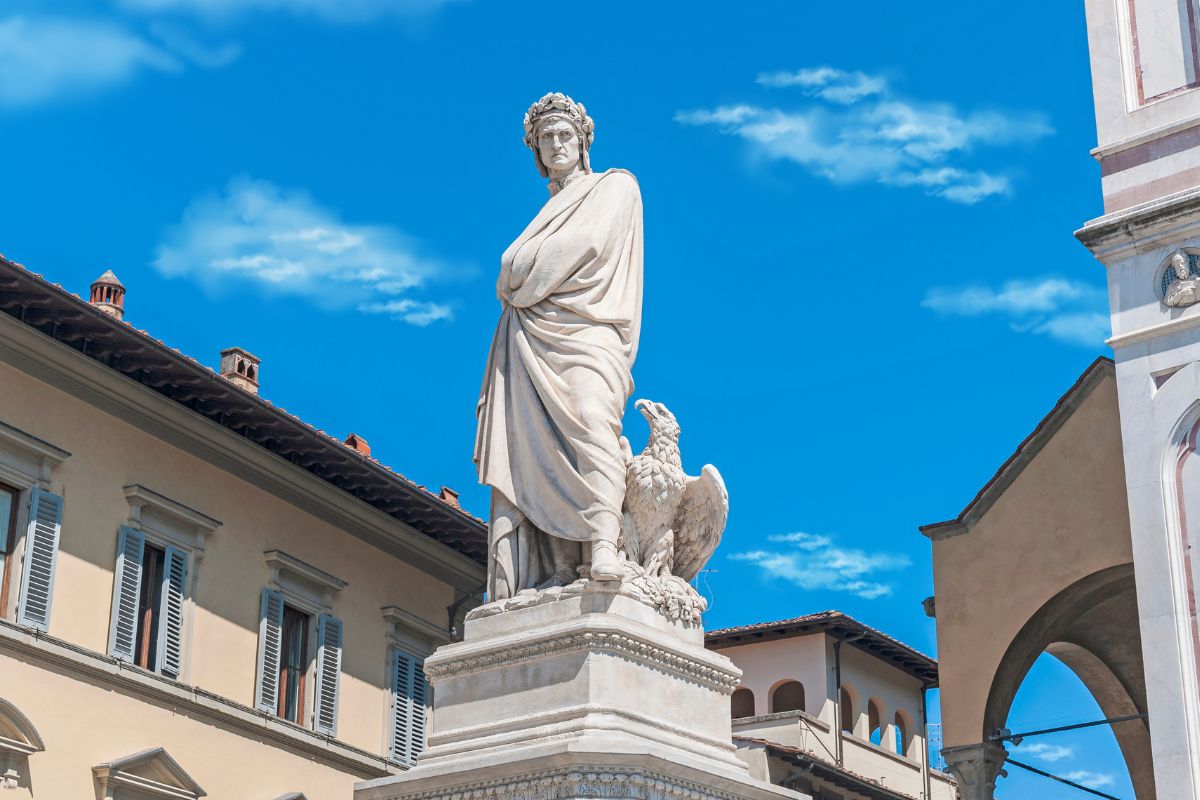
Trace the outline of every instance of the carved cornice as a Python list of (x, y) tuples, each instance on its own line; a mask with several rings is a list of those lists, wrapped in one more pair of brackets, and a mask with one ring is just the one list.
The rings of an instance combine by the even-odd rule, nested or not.
[(564, 767), (523, 776), (482, 781), (452, 788), (433, 789), (411, 793), (400, 792), (391, 797), (395, 800), (572, 800), (576, 798), (609, 798), (615, 800), (739, 800), (740, 796), (700, 784), (649, 771), (607, 767)]
[(581, 651), (615, 656), (628, 659), (665, 673), (702, 685), (728, 695), (732, 693), (739, 680), (738, 673), (711, 667), (699, 661), (621, 634), (588, 632), (574, 634), (517, 647), (485, 653), (456, 660), (426, 662), (425, 668), (426, 676), (432, 683), (514, 665), (550, 656)]

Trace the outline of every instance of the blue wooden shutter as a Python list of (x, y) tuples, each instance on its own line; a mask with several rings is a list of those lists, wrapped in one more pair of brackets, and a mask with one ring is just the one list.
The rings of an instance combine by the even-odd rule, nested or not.
[(165, 551), (163, 584), (159, 622), (159, 638), (157, 651), (159, 655), (159, 671), (167, 677), (178, 679), (181, 673), (182, 655), (182, 636), (185, 584), (187, 572), (187, 553), (177, 548), (168, 546)]
[(399, 650), (394, 650), (392, 680), (391, 758), (400, 763), (412, 765), (424, 746), (426, 707), (428, 696), (427, 682), (423, 670), (423, 662)]
[(18, 623), (42, 631), (48, 631), (57, 556), (60, 540), (63, 505), (63, 498), (36, 487), (31, 490), (29, 517), (19, 598)]
[(278, 713), (278, 684), (282, 642), (282, 625), (284, 609), (283, 593), (264, 588), (261, 595), (259, 642), (255, 702), (256, 709), (272, 714)]
[(338, 694), (342, 655), (342, 623), (337, 618), (322, 614), (318, 620), (318, 642), (314, 712), (314, 730), (332, 736), (336, 735), (338, 704)]
[(410, 738), (413, 761), (424, 748), (425, 744), (427, 706), (428, 702), (428, 684), (423, 668), (423, 660), (414, 661), (413, 678), (412, 703), (413, 711)]
[(118, 539), (108, 653), (119, 660), (132, 662), (135, 656), (138, 622), (138, 610), (143, 567), (145, 537), (141, 531), (122, 525)]

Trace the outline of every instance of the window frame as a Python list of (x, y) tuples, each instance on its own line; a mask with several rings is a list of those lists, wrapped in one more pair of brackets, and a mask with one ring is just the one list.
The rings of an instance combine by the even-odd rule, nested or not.
[[(152, 672), (161, 673), (161, 664), (159, 664), (158, 641), (161, 634), (162, 616), (161, 612), (162, 598), (162, 585), (167, 564), (166, 548), (158, 545), (146, 537), (143, 547), (143, 555), (141, 569), (137, 625), (134, 648), (134, 665)], [(147, 569), (147, 554), (148, 550), (159, 555), (154, 559), (158, 567), (157, 571)], [(146, 595), (149, 588), (156, 602), (148, 604)], [(150, 615), (149, 631), (145, 629), (146, 614)], [(157, 596), (152, 593), (157, 589)]]
[(3, 570), (3, 581), (8, 587), (7, 595), (0, 594), (0, 618), (16, 622), (25, 552), (28, 539), (29, 505), (35, 488), (53, 493), (52, 482), (54, 470), (72, 453), (0, 420), (0, 482), (17, 491), (17, 499), (10, 545), (6, 553), (0, 554), (0, 566)]
[[(122, 529), (127, 528), (143, 536), (143, 550), (140, 568), (143, 572), (139, 579), (139, 606), (137, 611), (133, 660), (126, 661), (121, 655), (112, 653), (112, 633), (110, 628), (109, 643), (106, 653), (122, 662), (167, 679), (186, 683), (190, 665), (193, 612), (193, 595), (198, 564), (203, 553), (176, 532), (165, 532), (149, 526), (145, 520), (139, 521), (129, 520), (117, 528), (116, 545), (120, 547)], [(163, 640), (162, 613), (157, 614), (152, 646), (155, 650), (154, 664), (141, 664), (138, 643), (143, 641), (140, 614), (143, 601), (142, 591), (146, 578), (144, 573), (146, 550), (151, 548), (163, 552), (163, 570), (158, 576), (159, 593), (169, 568), (168, 554), (171, 549), (183, 555), (185, 571), (181, 596), (179, 635), (179, 675), (172, 676), (164, 672), (165, 649)], [(112, 575), (114, 584), (112, 604), (110, 608), (110, 627), (114, 626), (119, 602), (118, 569), (115, 563)], [(159, 605), (161, 609), (165, 601), (165, 595), (161, 595)]]
[[(305, 668), (302, 679), (304, 694), (300, 722), (295, 722), (280, 714), (281, 686), (276, 686), (276, 702), (274, 712), (268, 712), (259, 704), (260, 700), (256, 693), (255, 703), (260, 713), (271, 713), (277, 718), (319, 733), (316, 705), (322, 688), (317, 675), (320, 664), (320, 626), (322, 617), (331, 617), (341, 626), (343, 638), (345, 622), (334, 614), (334, 597), (348, 586), (348, 582), (277, 548), (262, 551), (269, 577), (262, 590), (281, 594), (285, 616), (288, 608), (309, 617), (305, 633)], [(339, 650), (344, 654), (345, 646), (344, 641), (339, 644)], [(260, 676), (256, 676), (256, 692), (261, 688), (257, 682)], [(340, 680), (335, 691), (341, 694)], [(279, 666), (282, 671), (282, 658)], [(342, 671), (339, 663), (339, 676)]]
[[(396, 760), (392, 748), (394, 737), (394, 707), (395, 697), (394, 676), (396, 652), (402, 653), (414, 660), (415, 668), (423, 670), (424, 663), (440, 646), (451, 643), (452, 637), (449, 631), (396, 605), (389, 605), (381, 609), (383, 619), (387, 626), (384, 673), (387, 677), (387, 690), (384, 694), (383, 724), (381, 734), (381, 751), (390, 762), (401, 764), (406, 762)], [(424, 731), (426, 743), (432, 726), (435, 689), (426, 677), (424, 681), (425, 694)]]
[[(171, 547), (183, 554), (185, 574), (181, 601), (179, 639), (179, 675), (173, 678), (163, 673), (164, 648), (162, 642), (157, 643), (156, 666), (141, 667), (134, 661), (128, 663), (171, 680), (186, 682), (190, 673), (194, 617), (194, 594), (201, 562), (206, 551), (207, 537), (221, 527), (222, 522), (143, 485), (134, 483), (123, 486), (122, 490), (128, 505), (128, 518), (120, 524), (143, 534), (146, 548), (152, 546), (165, 552)], [(162, 622), (160, 618), (155, 637), (161, 640)], [(169, 565), (164, 559), (164, 578)], [(115, 613), (115, 603), (110, 613)]]
[(26, 493), (20, 488), (0, 481), (0, 492), (10, 493), (13, 499), (7, 523), (7, 530), (0, 539), (0, 617), (7, 618), (6, 612), (9, 606), (9, 598), (12, 575), (13, 554), (17, 546), (18, 530), (18, 523), (22, 499)]
[[(305, 690), (311, 686), (314, 676), (315, 649), (311, 645), (315, 635), (314, 628), (316, 615), (309, 613), (290, 601), (285, 593), (281, 630), (280, 649), (281, 655), (278, 671), (276, 693), (276, 717), (306, 728), (311, 726), (305, 721), (312, 717), (308, 707), (309, 693)], [(287, 650), (286, 644), (290, 639), (288, 623), (289, 616), (302, 618), (303, 622), (300, 626), (300, 662), (297, 698), (294, 719), (286, 714), (287, 673), (289, 668), (282, 656)]]
[[(388, 647), (389, 672), (388, 713), (386, 723), (389, 733), (388, 741), (385, 752), (390, 761), (412, 767), (416, 758), (427, 746), (430, 723), (432, 718), (433, 690), (424, 672), (424, 664), (426, 656), (413, 652), (413, 648), (394, 643)], [(414, 753), (412, 761), (403, 759), (392, 747), (396, 737), (395, 724), (395, 707), (399, 700), (398, 688), (395, 684), (395, 661), (400, 655), (409, 659), (413, 672), (414, 689), (418, 676), (423, 686), (424, 696), (420, 709), (420, 725), (423, 741), (419, 742), (419, 747), (412, 747)], [(410, 718), (408, 733), (411, 737), (415, 723)]]

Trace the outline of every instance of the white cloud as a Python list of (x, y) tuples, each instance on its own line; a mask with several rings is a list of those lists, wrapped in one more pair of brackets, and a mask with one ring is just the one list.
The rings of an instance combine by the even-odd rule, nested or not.
[(928, 291), (921, 305), (943, 315), (964, 316), (997, 315), (1008, 318), (1012, 330), (1050, 336), (1063, 342), (1091, 347), (1104, 342), (1111, 330), (1104, 291), (1091, 284), (1052, 277), (1033, 280), (1016, 280), (1007, 282), (998, 288), (977, 285), (960, 288), (933, 288)]
[(425, 15), (458, 0), (120, 0), (125, 7), (140, 11), (158, 13), (172, 11), (192, 13), (210, 17), (232, 16), (249, 12), (272, 12), (281, 11), (341, 22), (362, 22), (389, 16), (414, 18)]
[(1042, 743), (1022, 743), (1017, 749), (1018, 755), (1031, 757), (1046, 762), (1054, 762), (1073, 757), (1075, 752), (1071, 747)]
[(849, 72), (826, 66), (788, 72), (763, 73), (758, 76), (757, 83), (766, 86), (779, 88), (796, 86), (805, 89), (807, 94), (821, 97), (832, 102), (850, 104), (869, 96), (883, 93), (887, 87), (886, 79), (878, 76), (871, 76), (859, 71)]
[(96, 21), (18, 16), (0, 20), (0, 104), (11, 107), (33, 105), (66, 94), (82, 94), (126, 81), (144, 69), (172, 72), (182, 69), (179, 60), (163, 49), (152, 44), (117, 25)]
[(221, 193), (198, 198), (185, 210), (181, 222), (170, 230), (156, 251), (155, 265), (164, 275), (192, 277), (208, 290), (217, 293), (250, 283), (270, 292), (299, 296), (329, 310), (354, 307), (363, 312), (385, 314), (419, 326), (452, 316), (450, 306), (416, 300), (405, 295), (446, 272), (445, 264), (423, 255), (416, 242), (389, 226), (344, 223), (336, 213), (319, 205), (301, 191), (286, 192), (264, 180), (236, 179)]
[(1078, 783), (1089, 788), (1095, 789), (1113, 784), (1114, 780), (1113, 776), (1109, 774), (1092, 772), (1084, 770), (1079, 770), (1066, 773), (1061, 776), (1069, 780)]
[(235, 43), (226, 43), (214, 46), (210, 46), (200, 42), (192, 36), (183, 28), (159, 21), (151, 25), (151, 30), (154, 35), (165, 47), (201, 67), (212, 69), (224, 67), (236, 60), (241, 54), (241, 46)]
[(787, 547), (730, 554), (731, 559), (751, 563), (759, 567), (767, 576), (788, 581), (806, 590), (825, 590), (846, 592), (868, 600), (891, 594), (891, 585), (867, 579), (880, 572), (893, 571), (907, 567), (911, 562), (907, 556), (866, 551), (835, 546), (831, 537), (798, 532), (767, 537), (769, 542)]
[(1012, 194), (1011, 180), (1007, 176), (967, 167), (963, 162), (978, 146), (998, 147), (1033, 142), (1054, 132), (1041, 114), (986, 111), (964, 113), (947, 103), (908, 101), (894, 97), (884, 78), (821, 66), (790, 73), (760, 74), (758, 83), (773, 87), (800, 86), (808, 96), (831, 102), (833, 106), (812, 102), (791, 109), (745, 103), (678, 112), (674, 120), (685, 125), (716, 127), (724, 133), (749, 142), (752, 152), (767, 159), (793, 162), (826, 179), (841, 184), (868, 182), (923, 189), (926, 193), (969, 206), (987, 198)]
[(1034, 333), (1045, 334), (1065, 342), (1088, 346), (1094, 346), (1105, 341), (1111, 333), (1111, 322), (1108, 313), (1092, 312), (1090, 313), (1069, 313), (1052, 316), (1032, 329)]
[(0, 107), (33, 106), (61, 98), (88, 94), (127, 82), (142, 72), (179, 73), (190, 63), (209, 68), (223, 66), (237, 58), (239, 51), (233, 44), (214, 49), (204, 47), (182, 34), (168, 31), (154, 42), (115, 22), (64, 17), (15, 16), (0, 20)]

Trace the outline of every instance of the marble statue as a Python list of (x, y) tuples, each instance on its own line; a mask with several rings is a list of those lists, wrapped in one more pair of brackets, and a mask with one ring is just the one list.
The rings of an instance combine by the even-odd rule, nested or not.
[(561, 94), (547, 94), (525, 116), (525, 138), (540, 173), (550, 181), (550, 199), (503, 256), (497, 288), (501, 309), (480, 396), (475, 454), (481, 482), (492, 488), (487, 602), (466, 614), (462, 641), (445, 644), (422, 662), (433, 700), (424, 749), (410, 770), (355, 785), (355, 800), (552, 800), (567, 798), (626, 800), (793, 800), (804, 796), (752, 777), (729, 736), (730, 698), (742, 674), (725, 655), (706, 650), (701, 615), (707, 604), (690, 583), (721, 540), (729, 503), (721, 475), (709, 464), (696, 477), (685, 474), (679, 450), (680, 425), (666, 406), (641, 399), (634, 405), (649, 421), (649, 443), (637, 456), (622, 433), (622, 415), (633, 391), (631, 371), (637, 351), (642, 299), (642, 207), (637, 181), (621, 169), (592, 173), (588, 154), (595, 126), (582, 105)]
[(532, 105), (524, 117), (525, 143), (533, 152), (539, 174), (549, 179), (550, 199), (503, 254), (497, 289), (502, 311), (491, 346), (479, 402), (475, 455), (480, 481), (493, 489), (489, 531), (488, 600), (492, 601), (577, 580), (581, 566), (593, 581), (620, 581), (626, 573), (618, 554), (627, 457), (621, 445), (622, 415), (633, 388), (631, 371), (637, 351), (641, 313), (643, 252), (641, 196), (636, 179), (623, 169), (592, 173), (588, 152), (594, 137), (594, 123), (583, 105), (562, 94), (551, 92)]
[(1173, 253), (1170, 258), (1170, 267), (1173, 272), (1173, 277), (1164, 294), (1164, 304), (1170, 307), (1185, 307), (1193, 305), (1200, 301), (1200, 279), (1191, 276), (1190, 269), (1190, 259), (1184, 251), (1180, 250)]

